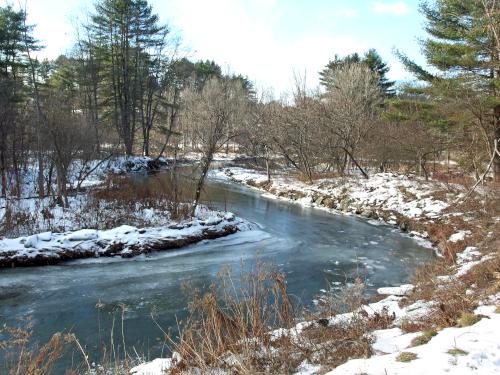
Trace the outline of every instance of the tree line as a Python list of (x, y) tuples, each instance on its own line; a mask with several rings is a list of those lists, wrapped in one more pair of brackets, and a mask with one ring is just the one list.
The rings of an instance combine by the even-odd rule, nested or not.
[(500, 134), (499, 66), (500, 54), (500, 10), (496, 2), (488, 0), (439, 0), (421, 5), (428, 37), (421, 44), (431, 72), (419, 66), (402, 52), (397, 52), (398, 57), (418, 79), (418, 83), (396, 87), (387, 77), (390, 68), (373, 48), (362, 55), (335, 56), (320, 73), (318, 89), (309, 90), (299, 76), (290, 97), (277, 99), (263, 93), (258, 97), (250, 80), (244, 76), (224, 73), (215, 61), (193, 61), (181, 56), (179, 43), (146, 0), (99, 0), (87, 21), (78, 26), (77, 39), (71, 53), (50, 61), (38, 61), (33, 55), (42, 48), (35, 35), (34, 27), (26, 24), (26, 12), (8, 6), (0, 8), (0, 168), (2, 196), (23, 196), (27, 169), (35, 166), (36, 194), (40, 196), (55, 195), (64, 205), (67, 200), (68, 175), (78, 159), (78, 181), (83, 180), (99, 160), (118, 153), (130, 155), (140, 154), (156, 158), (175, 155), (181, 149), (201, 152), (202, 160), (194, 201), (198, 203), (202, 186), (215, 152), (234, 144), (269, 172), (277, 165), (294, 169), (308, 181), (325, 172), (342, 175), (354, 171), (367, 178), (372, 171), (407, 170), (429, 177), (429, 162), (452, 157), (462, 172), (480, 179), (491, 169), (496, 180), (500, 180), (500, 156), (496, 149)]

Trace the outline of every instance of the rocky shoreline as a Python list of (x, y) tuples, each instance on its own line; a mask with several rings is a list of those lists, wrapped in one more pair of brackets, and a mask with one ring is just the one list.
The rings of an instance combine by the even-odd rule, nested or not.
[[(214, 171), (214, 177), (244, 185), (258, 190), (269, 196), (308, 206), (343, 214), (356, 215), (365, 219), (379, 221), (397, 228), (411, 236), (417, 236), (430, 242), (435, 248), (438, 255), (447, 255), (450, 245), (461, 250), (474, 243), (468, 239), (471, 220), (464, 214), (456, 211), (453, 203), (464, 194), (463, 188), (455, 185), (453, 191), (448, 187), (436, 182), (427, 182), (415, 177), (390, 174), (377, 174), (366, 180), (358, 177), (325, 179), (309, 185), (291, 178), (278, 176), (269, 182), (265, 174), (259, 171), (233, 167)], [(466, 233), (457, 240), (453, 237)]]

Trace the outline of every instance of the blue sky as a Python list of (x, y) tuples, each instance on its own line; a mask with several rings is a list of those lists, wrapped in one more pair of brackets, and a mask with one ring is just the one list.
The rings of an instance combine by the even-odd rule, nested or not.
[[(149, 0), (156, 12), (160, 15), (162, 22), (168, 23), (177, 35), (182, 39), (183, 53), (189, 57), (215, 60), (227, 70), (245, 75), (255, 82), (259, 89), (272, 88), (277, 95), (292, 88), (294, 72), (302, 74), (306, 71), (308, 86), (317, 86), (318, 79), (317, 72), (336, 54), (343, 55), (354, 52), (362, 52), (375, 47), (391, 67), (390, 78), (398, 80), (411, 79), (393, 55), (393, 47), (399, 48), (422, 63), (418, 39), (425, 37), (423, 26), (424, 21), (418, 10), (419, 0), (169, 0)], [(93, 8), (91, 0), (27, 0), (29, 22), (37, 25), (36, 35), (47, 46), (41, 56), (52, 58), (69, 50), (74, 40), (75, 26)], [(1, 5), (16, 3), (12, 0), (0, 0)]]

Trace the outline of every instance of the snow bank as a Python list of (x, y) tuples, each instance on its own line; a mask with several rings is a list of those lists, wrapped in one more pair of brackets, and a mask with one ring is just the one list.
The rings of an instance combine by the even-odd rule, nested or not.
[(178, 223), (173, 221), (168, 225), (152, 228), (142, 228), (126, 225), (107, 230), (84, 229), (65, 233), (55, 233), (47, 232), (26, 237), (0, 240), (0, 267), (24, 266), (52, 264), (65, 260), (81, 258), (109, 256), (120, 256), (124, 258), (132, 257), (140, 254), (182, 247), (206, 239), (212, 239), (228, 235), (238, 231), (251, 229), (252, 225), (230, 213), (205, 210), (199, 212), (195, 219)]
[(379, 288), (377, 289), (377, 293), (383, 295), (389, 295), (404, 296), (410, 294), (414, 289), (414, 285), (410, 284), (404, 284), (397, 287), (387, 287)]
[[(273, 176), (272, 184), (266, 186), (267, 176), (263, 172), (236, 167), (213, 170), (210, 177), (221, 180), (229, 180), (259, 188), (263, 188), (279, 198), (292, 200), (304, 205), (330, 208), (348, 212), (368, 215), (368, 210), (379, 209), (387, 211), (392, 211), (408, 218), (416, 218), (437, 219), (449, 205), (447, 202), (433, 198), (432, 194), (437, 188), (437, 184), (430, 184), (419, 178), (389, 173), (380, 173), (372, 175), (368, 180), (357, 177), (349, 177), (318, 180), (311, 184), (307, 184), (280, 176)], [(389, 220), (398, 218), (394, 217)]]
[[(356, 374), (385, 375), (429, 374), (429, 375), (450, 373), (455, 374), (500, 374), (500, 314), (494, 312), (496, 306), (482, 306), (476, 310), (476, 314), (481, 314), (485, 316), (482, 320), (472, 326), (461, 328), (451, 327), (442, 330), (426, 344), (410, 348), (404, 345), (398, 346), (396, 351), (390, 351), (391, 354), (374, 356), (367, 359), (357, 359), (351, 360), (328, 373), (328, 375)], [(401, 362), (396, 359), (402, 350), (417, 354), (416, 360), (408, 362)], [(402, 340), (404, 335), (392, 337), (392, 340)]]

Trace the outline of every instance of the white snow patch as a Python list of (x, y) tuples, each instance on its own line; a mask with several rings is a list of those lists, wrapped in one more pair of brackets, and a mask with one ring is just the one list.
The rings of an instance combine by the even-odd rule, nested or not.
[(465, 231), (460, 231), (451, 235), (449, 238), (449, 241), (452, 242), (456, 242), (463, 241), (466, 237), (467, 236), (471, 234), (471, 232), (467, 230)]
[(172, 359), (168, 358), (157, 358), (150, 362), (139, 365), (131, 369), (130, 374), (133, 375), (164, 375), (167, 370), (169, 370), (172, 364)]
[[(417, 354), (417, 359), (409, 362), (400, 362), (396, 360), (399, 352), (385, 355), (377, 355), (367, 359), (357, 359), (351, 360), (332, 371), (326, 375), (337, 375), (366, 373), (372, 375), (420, 374), (424, 375), (445, 374), (465, 375), (474, 374), (500, 374), (500, 314), (494, 314), (495, 306), (483, 306), (475, 312), (488, 316), (472, 326), (461, 328), (451, 327), (442, 330), (426, 344), (403, 350)], [(462, 355), (448, 353), (454, 349), (460, 349)]]
[(383, 295), (389, 295), (404, 296), (409, 294), (415, 289), (414, 285), (410, 284), (404, 284), (397, 287), (385, 287), (379, 288), (377, 289), (377, 293)]

